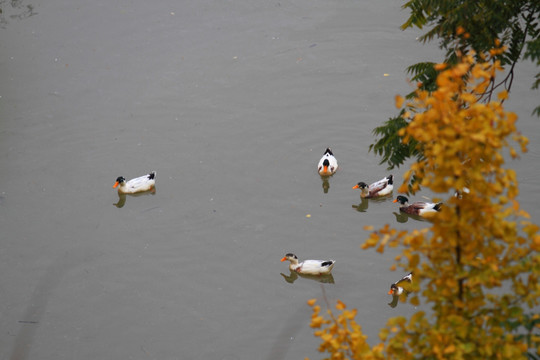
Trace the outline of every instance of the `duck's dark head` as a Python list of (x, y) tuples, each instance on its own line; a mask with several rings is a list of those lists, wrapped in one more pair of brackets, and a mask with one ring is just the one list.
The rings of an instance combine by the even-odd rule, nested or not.
[(116, 180), (115, 185), (114, 183), (113, 188), (115, 188), (119, 185), (125, 182), (125, 178), (121, 176), (119, 176)]
[(388, 293), (390, 295), (398, 295), (399, 291), (399, 289), (397, 285), (396, 284), (392, 284)]
[(291, 261), (298, 260), (298, 257), (295, 255), (291, 253), (287, 253), (281, 260), (281, 262), (288, 260)]
[(406, 205), (404, 204), (408, 203), (408, 198), (407, 198), (404, 196), (400, 195), (392, 202), (396, 203), (394, 202), (399, 202), (403, 205)]
[(368, 187), (368, 185), (367, 184), (363, 182), (359, 182), (358, 184), (353, 187), (353, 189), (359, 189), (357, 188), (364, 189)]

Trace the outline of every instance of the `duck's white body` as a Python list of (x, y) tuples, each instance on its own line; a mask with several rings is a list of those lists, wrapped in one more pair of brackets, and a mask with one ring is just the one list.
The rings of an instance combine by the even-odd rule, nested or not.
[(124, 177), (118, 177), (113, 187), (114, 188), (118, 187), (118, 193), (130, 194), (147, 191), (153, 189), (155, 185), (156, 172), (152, 170), (152, 172), (146, 175), (132, 179), (126, 182)]
[(405, 291), (402, 286), (401, 288), (398, 284), (405, 282), (409, 282), (410, 284), (412, 281), (412, 273), (409, 273), (409, 274), (405, 276), (396, 282), (391, 285), (390, 290), (388, 293), (389, 295), (393, 295), (395, 296), (400, 295)]
[(303, 262), (299, 262), (297, 256), (288, 252), (281, 260), (282, 262), (287, 260), (290, 261), (289, 268), (291, 270), (303, 274), (315, 275), (319, 275), (330, 274), (335, 264), (335, 260), (304, 260)]
[(424, 202), (418, 201), (411, 204), (408, 203), (408, 199), (404, 196), (400, 195), (393, 202), (400, 202), (401, 205), (399, 210), (408, 214), (424, 216), (432, 214), (439, 212), (441, 207), (443, 204), (442, 202), (436, 203)]
[(336, 172), (338, 168), (338, 164), (336, 159), (333, 154), (330, 148), (327, 148), (324, 154), (320, 160), (318, 164), (318, 171), (320, 175), (327, 176), (332, 175)]
[(361, 188), (361, 198), (369, 198), (385, 196), (391, 194), (393, 190), (393, 175), (390, 175), (368, 186), (365, 182), (360, 182), (352, 188), (354, 189)]

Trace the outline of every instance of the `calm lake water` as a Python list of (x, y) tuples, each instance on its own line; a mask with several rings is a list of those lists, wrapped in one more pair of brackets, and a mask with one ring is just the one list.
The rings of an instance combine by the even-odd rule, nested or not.
[[(341, 300), (358, 310), (358, 320), (372, 344), (389, 317), (414, 313), (409, 303), (390, 308), (389, 285), (404, 274), (389, 271), (397, 250), (380, 254), (359, 249), (367, 235), (364, 225), (383, 226), (386, 222), (405, 230), (425, 227), (427, 223), (397, 217), (397, 207), (390, 199), (362, 204), (358, 192), (350, 188), (359, 181), (372, 182), (389, 174), (367, 147), (373, 142), (372, 129), (395, 114), (394, 95), (410, 92), (405, 67), (420, 60), (440, 61), (442, 54), (435, 44), (421, 45), (415, 39), (420, 33), (398, 29), (407, 17), (399, 1), (207, 1), (30, 1), (0, 3), (0, 261), (0, 359), (284, 359), (321, 358), (309, 324), (311, 312), (305, 301), (311, 298)], [(530, 63), (519, 64), (507, 109), (519, 114), (519, 127), (531, 139), (530, 152), (508, 165), (519, 173), (522, 206), (539, 220), (539, 119), (530, 115), (540, 98), (530, 87), (537, 69)], [(288, 251), (304, 259), (336, 259), (332, 283), (290, 276), (287, 265), (279, 260)], [(157, 192), (119, 199), (112, 187), (117, 176), (134, 177), (157, 170)], [(327, 146), (332, 147), (341, 167), (325, 184), (316, 172), (316, 164)], [(405, 168), (392, 171), (399, 182)]]

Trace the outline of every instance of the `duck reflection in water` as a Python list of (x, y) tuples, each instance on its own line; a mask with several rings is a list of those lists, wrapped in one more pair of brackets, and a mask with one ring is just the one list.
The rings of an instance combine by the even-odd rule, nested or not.
[(361, 203), (357, 205), (352, 205), (352, 208), (359, 212), (364, 212), (368, 209), (370, 201), (371, 202), (378, 203), (382, 203), (392, 199), (388, 197), (370, 198), (368, 198), (360, 197)]
[(361, 198), (361, 203), (357, 205), (352, 205), (352, 208), (359, 212), (366, 212), (366, 211), (368, 208), (369, 204), (369, 200), (366, 198)]
[(392, 308), (394, 308), (398, 305), (399, 299), (400, 296), (398, 295), (393, 295), (392, 297), (392, 301), (387, 304)]
[(409, 218), (411, 218), (417, 221), (420, 221), (425, 222), (430, 220), (418, 215), (409, 214), (401, 212), (400, 213), (394, 212), (392, 213), (396, 216), (396, 221), (400, 223), (405, 223), (407, 222)]
[(285, 281), (289, 283), (293, 283), (300, 277), (317, 281), (321, 283), (325, 283), (334, 284), (334, 279), (332, 274), (320, 275), (316, 275), (302, 274), (295, 271), (290, 271), (290, 272), (289, 276), (282, 273), (279, 274), (285, 279)]
[(330, 189), (329, 176), (321, 176), (323, 192), (326, 193), (324, 194), (328, 193), (329, 187)]
[(155, 187), (150, 190), (145, 192), (143, 192), (134, 194), (130, 194), (118, 193), (118, 201), (119, 202), (112, 204), (118, 208), (122, 208), (125, 204), (127, 196), (131, 197), (135, 197), (151, 195), (155, 195), (156, 193), (156, 189)]

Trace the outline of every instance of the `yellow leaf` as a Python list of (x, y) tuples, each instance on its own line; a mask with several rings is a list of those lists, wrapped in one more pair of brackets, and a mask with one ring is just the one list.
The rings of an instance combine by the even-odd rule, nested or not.
[(536, 235), (535, 237), (534, 235), (533, 242), (534, 246), (536, 251), (540, 250), (540, 235)]
[(499, 100), (504, 100), (508, 98), (508, 92), (509, 91), (505, 90), (501, 92), (497, 95)]
[(385, 341), (389, 334), (389, 333), (388, 329), (384, 328), (382, 328), (379, 333), (379, 336), (382, 341)]
[(406, 183), (402, 184), (399, 188), (398, 191), (402, 193), (407, 193), (408, 189), (408, 187)]
[(345, 305), (342, 301), (338, 300), (337, 299), (336, 309), (341, 310), (345, 309), (346, 307)]
[(396, 95), (395, 100), (395, 104), (398, 109), (402, 107), (404, 100), (404, 98), (398, 95)]
[(315, 316), (317, 317), (313, 317), (310, 324), (310, 327), (315, 328), (319, 328), (324, 322), (324, 320), (322, 316)]
[(464, 63), (461, 63), (457, 65), (453, 68), (454, 75), (458, 77), (465, 75), (468, 71), (469, 69), (469, 65)]
[(313, 299), (309, 299), (307, 302), (308, 305), (311, 306), (312, 306), (316, 303), (316, 299), (314, 297)]
[(436, 64), (434, 67), (435, 70), (440, 71), (444, 70), (447, 66), (447, 64), (445, 63), (438, 63), (440, 64)]
[(454, 345), (452, 345), (454, 344), (450, 345), (444, 349), (444, 353), (447, 354), (455, 352), (456, 349)]
[(462, 99), (467, 102), (472, 104), (475, 103), (476, 103), (477, 99), (475, 95), (467, 93), (466, 94), (462, 94)]
[(516, 151), (516, 150), (512, 148), (511, 147), (510, 152), (511, 157), (515, 159), (516, 158), (519, 156)]

